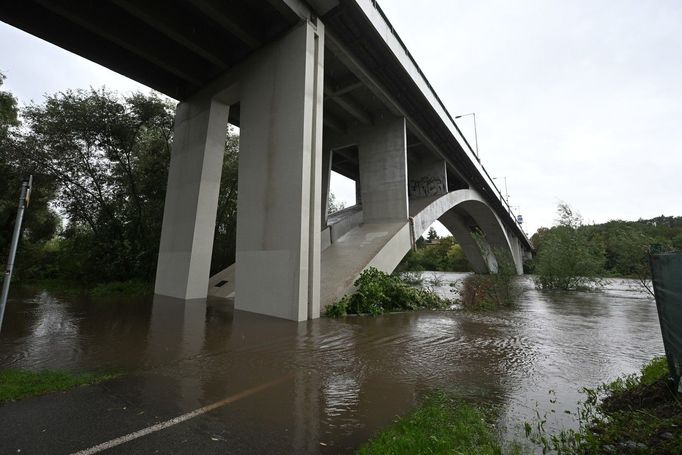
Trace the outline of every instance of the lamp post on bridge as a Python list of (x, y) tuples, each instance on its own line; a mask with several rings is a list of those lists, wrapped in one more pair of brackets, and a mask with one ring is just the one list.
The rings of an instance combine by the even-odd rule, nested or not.
[(475, 151), (476, 157), (480, 164), (480, 159), (478, 145), (477, 134), (476, 117), (474, 112), (466, 114), (455, 116), (455, 119), (459, 119), (466, 116), (472, 116), (473, 118), (474, 129), (475, 141)]
[(507, 185), (507, 180), (506, 176), (502, 177), (493, 177), (493, 180), (503, 179), (504, 181), (505, 195), (505, 199), (509, 204), (509, 197)]

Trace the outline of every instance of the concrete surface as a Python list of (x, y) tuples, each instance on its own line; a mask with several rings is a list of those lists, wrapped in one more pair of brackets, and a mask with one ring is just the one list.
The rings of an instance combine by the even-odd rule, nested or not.
[[(234, 297), (236, 264), (233, 264), (220, 272), (210, 277), (208, 289), (208, 296), (223, 298), (227, 298)], [(216, 285), (226, 280), (227, 282), (220, 286)]]
[(219, 190), (229, 110), (227, 106), (204, 95), (178, 104), (176, 112), (174, 138), (169, 172), (155, 285), (155, 294), (185, 299), (205, 298), (208, 281)]
[(431, 156), (429, 157), (420, 157), (417, 161), (408, 161), (408, 190), (410, 199), (437, 196), (446, 194), (448, 190), (446, 163), (444, 159)]
[(357, 131), (358, 152), (360, 168), (360, 188), (365, 222), (407, 221), (408, 216), (406, 127), (405, 118), (389, 119), (384, 122), (365, 129), (361, 129)]
[(242, 74), (240, 87), (241, 117), (236, 262), (237, 263), (235, 308), (298, 321), (319, 316), (319, 269), (321, 218), (321, 126), (323, 54), (323, 27), (305, 23), (294, 29), (273, 46), (251, 60), (249, 68)]

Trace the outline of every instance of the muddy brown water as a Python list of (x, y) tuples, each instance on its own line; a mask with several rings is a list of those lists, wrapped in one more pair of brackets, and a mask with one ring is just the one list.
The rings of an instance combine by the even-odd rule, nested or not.
[[(443, 390), (464, 398), (489, 404), (496, 410), (504, 437), (513, 439), (522, 434), (521, 424), (535, 415), (549, 413), (552, 425), (571, 425), (564, 409), (574, 409), (580, 396), (579, 387), (593, 387), (616, 376), (637, 371), (649, 358), (664, 353), (654, 302), (630, 280), (611, 280), (601, 292), (539, 293), (524, 276), (524, 292), (516, 309), (486, 313), (472, 313), (459, 310), (394, 314), (377, 317), (350, 317), (338, 320), (324, 318), (299, 324), (237, 311), (221, 301), (196, 301), (185, 304), (162, 299), (66, 298), (36, 288), (15, 291), (9, 303), (0, 340), (0, 368), (92, 370), (119, 369), (147, 379), (139, 393), (152, 403), (157, 389), (176, 400), (178, 410), (191, 410), (224, 398), (227, 393), (288, 375), (292, 376), (286, 393), (254, 395), (242, 409), (242, 419), (291, 431), (287, 444), (292, 452), (346, 451), (357, 447), (379, 429), (414, 407), (425, 392)], [(438, 291), (449, 296), (449, 283), (461, 279), (464, 274), (426, 273), (426, 277), (439, 277), (443, 282)], [(555, 392), (557, 403), (550, 403), (550, 390)]]

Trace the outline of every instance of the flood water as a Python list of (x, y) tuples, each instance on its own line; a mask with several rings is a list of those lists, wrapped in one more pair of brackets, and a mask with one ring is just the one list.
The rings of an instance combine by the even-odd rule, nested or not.
[[(581, 396), (578, 391), (638, 370), (649, 358), (664, 353), (654, 302), (629, 280), (611, 280), (601, 292), (539, 293), (524, 276), (524, 292), (516, 309), (485, 313), (472, 313), (460, 310), (394, 314), (377, 317), (349, 317), (338, 320), (324, 318), (299, 324), (236, 311), (222, 301), (181, 303), (171, 300), (64, 298), (39, 290), (18, 290), (9, 302), (0, 341), (0, 368), (93, 370), (120, 369), (141, 380), (134, 382), (135, 393), (152, 406), (160, 389), (180, 413), (220, 400), (230, 393), (283, 377), (291, 377), (276, 393), (255, 394), (239, 408), (240, 421), (245, 425), (273, 428), (283, 452), (345, 452), (355, 449), (379, 429), (414, 407), (425, 392), (442, 389), (458, 396), (492, 405), (498, 411), (500, 429), (508, 439), (524, 434), (521, 425), (535, 415), (536, 406), (541, 413), (556, 409), (555, 419), (566, 419), (563, 409), (574, 409)], [(448, 296), (451, 282), (463, 278), (463, 274), (437, 273), (443, 283), (437, 290)], [(217, 423), (229, 421), (229, 408), (211, 415)], [(557, 404), (550, 404), (549, 390), (556, 392)]]

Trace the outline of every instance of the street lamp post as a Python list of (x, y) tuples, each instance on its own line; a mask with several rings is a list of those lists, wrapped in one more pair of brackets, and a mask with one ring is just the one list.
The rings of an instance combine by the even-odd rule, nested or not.
[(509, 200), (509, 196), (507, 186), (507, 180), (506, 176), (503, 177), (493, 177), (493, 180), (503, 179), (504, 181), (505, 195), (505, 199), (507, 200), (507, 204)]
[(476, 117), (474, 112), (473, 112), (471, 113), (455, 116), (455, 119), (459, 119), (466, 116), (472, 116), (474, 125), (475, 142), (476, 158), (480, 163), (480, 159), (478, 145), (477, 134)]

